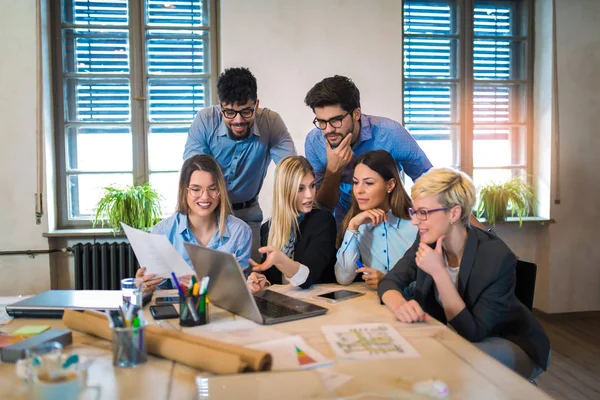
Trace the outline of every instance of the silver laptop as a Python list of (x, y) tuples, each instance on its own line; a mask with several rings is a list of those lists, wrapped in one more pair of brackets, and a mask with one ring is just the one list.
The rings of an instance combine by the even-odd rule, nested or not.
[(185, 247), (192, 262), (198, 278), (210, 276), (208, 291), (210, 302), (224, 309), (261, 324), (266, 325), (306, 318), (321, 315), (327, 312), (327, 308), (322, 307), (303, 301), (269, 290), (265, 290), (252, 294), (248, 287), (242, 270), (235, 257), (231, 254), (210, 249), (185, 242)]
[(50, 290), (13, 304), (6, 307), (6, 311), (10, 316), (26, 318), (61, 318), (65, 308), (80, 310), (90, 309), (97, 310), (118, 309), (122, 304), (122, 296), (121, 291), (117, 290)]

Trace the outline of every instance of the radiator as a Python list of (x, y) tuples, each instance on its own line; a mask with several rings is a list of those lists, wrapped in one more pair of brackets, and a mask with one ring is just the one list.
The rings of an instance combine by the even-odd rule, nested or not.
[(75, 289), (80, 290), (120, 290), (120, 280), (124, 278), (135, 276), (135, 271), (139, 268), (139, 264), (129, 243), (113, 243), (76, 243), (72, 248), (74, 255), (74, 267)]

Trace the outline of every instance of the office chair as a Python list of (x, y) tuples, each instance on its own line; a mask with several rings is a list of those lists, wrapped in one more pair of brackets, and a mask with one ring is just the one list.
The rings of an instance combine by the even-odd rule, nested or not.
[(517, 298), (532, 312), (533, 304), (535, 287), (537, 268), (536, 264), (518, 259), (516, 267), (516, 278), (515, 293)]

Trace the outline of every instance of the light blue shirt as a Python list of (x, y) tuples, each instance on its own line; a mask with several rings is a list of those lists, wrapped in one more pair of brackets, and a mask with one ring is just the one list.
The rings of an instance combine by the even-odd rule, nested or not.
[[(206, 247), (212, 249), (233, 254), (236, 258), (242, 269), (246, 269), (249, 264), (249, 260), (251, 252), (252, 236), (251, 228), (242, 220), (230, 214), (226, 220), (225, 233), (219, 238), (219, 230), (216, 231)], [(194, 273), (193, 266), (185, 248), (184, 243), (191, 243), (200, 245), (188, 226), (188, 219), (185, 214), (175, 213), (174, 215), (160, 222), (153, 227), (151, 232), (155, 234), (160, 234), (166, 236), (178, 252), (189, 265), (192, 269), (191, 273)]]
[(336, 278), (339, 284), (347, 285), (353, 282), (356, 276), (357, 260), (361, 260), (364, 265), (377, 270), (385, 274), (390, 271), (404, 254), (412, 245), (416, 239), (418, 228), (412, 225), (410, 220), (398, 219), (390, 210), (387, 215), (387, 221), (375, 226), (371, 223), (360, 225), (357, 231), (346, 230), (343, 240), (337, 254), (337, 261), (335, 267)]
[[(397, 163), (400, 170), (405, 172), (413, 181), (430, 169), (432, 165), (423, 151), (411, 135), (399, 122), (386, 118), (362, 114), (360, 135), (358, 140), (353, 147), (353, 159), (342, 172), (339, 200), (335, 208), (334, 213), (339, 227), (351, 204), (352, 192), (353, 162), (358, 156), (373, 150), (385, 150), (389, 152)], [(317, 188), (320, 188), (327, 166), (327, 159), (324, 135), (320, 129), (315, 128), (308, 133), (305, 143), (305, 154), (315, 171)]]
[(296, 150), (288, 129), (279, 114), (266, 108), (257, 108), (254, 122), (251, 128), (248, 138), (241, 140), (235, 140), (230, 138), (228, 129), (223, 120), (220, 106), (213, 106), (202, 109), (198, 112), (190, 127), (184, 151), (184, 160), (196, 154), (204, 154), (213, 156), (221, 167), (227, 185), (229, 197), (232, 203), (239, 203), (249, 201), (259, 194), (271, 159), (277, 164), (282, 159), (291, 155), (296, 155)]

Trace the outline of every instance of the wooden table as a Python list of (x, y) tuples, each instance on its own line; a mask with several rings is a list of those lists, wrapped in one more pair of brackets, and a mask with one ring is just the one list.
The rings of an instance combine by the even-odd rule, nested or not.
[[(75, 332), (72, 350), (93, 360), (89, 370), (89, 384), (102, 386), (102, 399), (238, 399), (318, 399), (341, 398), (366, 399), (388, 398), (411, 399), (428, 399), (410, 391), (410, 383), (416, 380), (437, 379), (445, 381), (449, 385), (451, 399), (550, 399), (545, 393), (473, 346), (445, 326), (435, 322), (409, 325), (397, 322), (389, 311), (379, 303), (376, 293), (365, 289), (364, 285), (356, 284), (351, 289), (366, 292), (365, 296), (326, 306), (330, 309), (327, 315), (270, 326), (281, 332), (302, 336), (307, 343), (330, 359), (336, 358), (319, 327), (325, 325), (382, 322), (392, 324), (420, 354), (420, 358), (359, 361), (335, 360), (332, 366), (302, 371), (257, 373), (217, 376), (164, 359), (150, 356), (148, 363), (131, 369), (112, 367), (111, 342)], [(27, 386), (16, 377), (14, 364), (0, 364), (0, 399), (28, 399)], [(55, 328), (64, 328), (60, 320), (34, 320), (16, 319), (0, 329), (11, 332), (26, 324), (45, 324)], [(353, 376), (352, 380), (331, 390), (320, 370)], [(212, 306), (210, 326), (242, 318)], [(325, 287), (340, 288), (336, 285), (320, 285), (312, 291), (322, 291)], [(290, 286), (277, 286), (273, 289), (290, 293)], [(93, 398), (92, 393), (83, 393), (82, 398)], [(321, 305), (326, 303), (305, 298)], [(303, 298), (308, 292), (298, 292)], [(177, 320), (171, 321), (178, 327)]]

